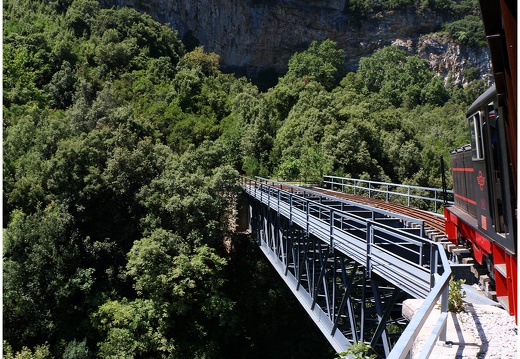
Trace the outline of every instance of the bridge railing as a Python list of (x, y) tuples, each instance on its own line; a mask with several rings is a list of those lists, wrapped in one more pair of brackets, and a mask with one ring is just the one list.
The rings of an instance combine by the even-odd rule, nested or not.
[(375, 273), (416, 298), (424, 298), (423, 304), (409, 323), (387, 358), (407, 358), (413, 344), (424, 324), (440, 299), (441, 302), (441, 315), (428, 341), (421, 352), (421, 358), (427, 358), (437, 340), (445, 341), (448, 300), (448, 285), (451, 274), (451, 270), (443, 247), (439, 244), (412, 234), (360, 217), (342, 211), (320, 203), (301, 187), (293, 186), (271, 180), (243, 178), (242, 186), (249, 195), (287, 218), (311, 234), (330, 244), (331, 248), (338, 250), (367, 268), (368, 273)]
[(453, 204), (453, 190), (447, 190), (446, 193), (441, 189), (435, 188), (407, 185), (365, 180), (332, 176), (323, 176), (323, 187), (343, 192), (382, 200), (425, 210), (439, 215), (438, 211), (444, 202), (444, 193), (447, 196), (446, 200), (448, 204)]
[[(313, 197), (319, 197), (321, 199), (337, 200), (337, 197), (336, 197), (312, 190), (312, 188), (302, 187), (257, 176), (256, 175), (255, 180), (261, 183), (269, 184), (274, 187), (283, 188), (291, 192), (299, 192), (304, 198)], [(376, 212), (382, 215), (399, 219), (415, 225), (416, 227), (420, 229), (420, 234), (421, 238), (425, 234), (424, 220), (410, 217), (405, 215), (388, 211), (380, 208), (376, 208), (357, 202), (351, 201), (344, 199), (344, 203), (349, 203), (361, 208), (364, 208), (373, 212)]]

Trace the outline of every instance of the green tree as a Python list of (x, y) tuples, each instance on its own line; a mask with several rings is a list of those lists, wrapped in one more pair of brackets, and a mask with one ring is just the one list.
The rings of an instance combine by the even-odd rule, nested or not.
[(320, 43), (313, 41), (310, 45), (308, 49), (300, 53), (294, 54), (289, 61), (288, 66), (288, 71), (285, 77), (303, 79), (305, 82), (313, 80), (317, 81), (321, 84), (328, 90), (332, 90), (339, 82), (345, 73), (344, 66), (343, 50), (339, 49), (334, 41), (327, 39)]
[(20, 351), (14, 352), (11, 346), (5, 341), (3, 343), (3, 358), (8, 359), (49, 359), (54, 358), (50, 352), (48, 343), (42, 345), (38, 345), (34, 348), (34, 352), (30, 349), (28, 347), (24, 346)]
[[(428, 84), (432, 82), (434, 75), (430, 69), (427, 61), (422, 59), (417, 56), (408, 56), (402, 70), (408, 76), (402, 76), (401, 79), (402, 83), (400, 88), (404, 94), (400, 102), (406, 101), (413, 107), (424, 102), (422, 96), (421, 98), (422, 91)], [(436, 85), (443, 85), (442, 79), (438, 78), (439, 80)], [(442, 96), (439, 88), (438, 92), (438, 96)], [(443, 98), (439, 98), (439, 102), (442, 102)]]
[(482, 21), (479, 16), (471, 15), (466, 15), (463, 19), (457, 20), (450, 23), (443, 24), (443, 28), (451, 38), (465, 45), (472, 47), (486, 47), (487, 43), (485, 37)]
[(443, 81), (440, 77), (433, 77), (422, 89), (420, 95), (421, 99), (421, 103), (426, 104), (430, 104), (442, 106), (448, 101), (449, 95)]
[(92, 305), (90, 295), (95, 282), (94, 269), (84, 260), (84, 241), (74, 228), (74, 220), (64, 205), (55, 203), (32, 215), (26, 215), (19, 211), (15, 211), (4, 235), (3, 260), (3, 273), (4, 333), (4, 339), (20, 350), (22, 344), (31, 347), (48, 343), (56, 343), (57, 338), (71, 339), (89, 326), (87, 314)]
[(202, 99), (200, 94), (204, 80), (204, 77), (201, 70), (197, 68), (192, 68), (190, 69), (183, 69), (177, 72), (174, 79), (174, 88), (175, 100), (183, 111), (186, 112), (197, 113)]
[(73, 92), (73, 88), (75, 81), (73, 69), (70, 63), (66, 61), (64, 61), (59, 71), (55, 72), (50, 83), (48, 84), (46, 89), (48, 93), (53, 106), (60, 109), (65, 109), (71, 105)]
[(92, 0), (73, 0), (68, 7), (64, 19), (66, 27), (73, 30), (76, 37), (82, 37), (89, 38), (96, 19), (99, 14), (100, 10), (99, 2)]
[(86, 339), (79, 342), (75, 338), (74, 340), (67, 342), (63, 350), (63, 359), (87, 359), (91, 358), (92, 352), (87, 345)]
[(370, 346), (362, 342), (358, 342), (353, 344), (344, 352), (338, 354), (338, 357), (343, 359), (343, 358), (366, 359), (374, 359), (378, 356), (375, 354), (368, 354), (374, 350)]
[[(381, 97), (388, 101), (392, 105), (398, 107), (404, 104), (408, 107), (414, 107), (431, 98), (426, 96), (421, 97), (423, 89), (432, 81), (433, 73), (428, 67), (428, 63), (417, 56), (406, 56), (405, 52), (394, 46), (390, 46), (378, 51), (371, 56), (360, 60), (357, 76), (363, 84), (363, 90), (367, 93), (379, 93)], [(437, 92), (439, 97), (438, 102), (443, 100), (440, 88)], [(433, 88), (428, 91), (432, 92)]]
[(245, 94), (240, 94), (235, 99), (234, 108), (240, 122), (243, 123), (243, 131), (240, 146), (243, 162), (243, 168), (246, 174), (250, 176), (258, 175), (263, 176), (268, 176), (270, 172), (269, 167), (269, 157), (273, 144), (273, 138), (276, 132), (276, 126), (270, 119), (268, 113), (268, 109), (263, 98), (257, 95)]
[(278, 167), (277, 177), (283, 180), (288, 181), (292, 181), (300, 179), (301, 161), (289, 155)]
[(320, 143), (323, 136), (324, 126), (332, 122), (336, 114), (336, 110), (332, 105), (332, 97), (330, 93), (326, 92), (320, 84), (312, 81), (304, 90), (300, 92), (298, 102), (294, 105), (286, 119), (277, 131), (273, 146), (273, 152), (276, 153), (276, 157), (280, 158), (279, 162), (283, 162), (285, 157), (290, 156), (298, 159), (306, 148), (315, 146)]
[(307, 182), (319, 183), (325, 173), (330, 173), (331, 169), (331, 165), (325, 161), (325, 158), (322, 152), (318, 149), (311, 147), (307, 147), (302, 154), (300, 159), (301, 163), (301, 167), (300, 174), (302, 179)]
[(218, 330), (228, 326), (233, 316), (232, 311), (234, 304), (223, 291), (226, 260), (218, 255), (215, 251), (204, 245), (193, 248), (192, 244), (173, 233), (162, 229), (157, 229), (148, 236), (136, 242), (129, 253), (128, 273), (135, 281), (135, 288), (139, 297), (135, 300), (110, 301), (102, 305), (94, 316), (96, 328), (102, 333), (103, 340), (98, 344), (102, 357), (119, 357), (152, 356), (160, 357), (183, 356), (219, 356)]
[(371, 56), (360, 59), (359, 67), (356, 73), (358, 77), (362, 81), (365, 91), (374, 92), (379, 92), (385, 83), (387, 76), (387, 72), (391, 70), (398, 71), (396, 67), (405, 63), (406, 57), (404, 52), (396, 47), (392, 46), (390, 47), (386, 47), (378, 51)]
[(347, 175), (356, 178), (365, 173), (370, 173), (375, 161), (371, 156), (368, 150), (369, 146), (360, 133), (354, 124), (349, 122), (344, 124), (333, 123), (325, 127), (325, 132), (323, 140), (321, 144), (322, 149), (327, 159), (332, 165), (332, 171), (340, 175)]
[(170, 230), (189, 241), (193, 247), (206, 244), (215, 248), (219, 246), (224, 235), (229, 229), (227, 225), (229, 219), (231, 195), (237, 191), (236, 181), (237, 172), (224, 162), (225, 158), (224, 147), (206, 141), (198, 148), (192, 147), (182, 155), (172, 155), (167, 158), (163, 171), (146, 185), (142, 187), (137, 196), (138, 202), (146, 208), (146, 214), (142, 220), (142, 224), (147, 232), (159, 228)]
[(301, 91), (306, 85), (305, 80), (298, 78), (291, 78), (286, 76), (281, 78), (278, 84), (273, 88), (269, 89), (266, 95), (267, 103), (269, 107), (271, 115), (276, 122), (281, 123), (287, 118), (292, 108), (297, 102)]
[(192, 51), (185, 54), (180, 60), (177, 66), (179, 70), (186, 69), (190, 70), (195, 69), (199, 70), (206, 76), (216, 75), (220, 73), (219, 66), (219, 56), (215, 53), (205, 53), (202, 47), (197, 47)]
[(4, 156), (3, 166), (4, 170), (4, 223), (9, 223), (10, 213), (16, 208), (27, 214), (34, 213), (39, 207), (48, 203), (46, 196), (45, 173), (47, 166), (46, 161), (51, 158), (57, 147), (57, 142), (71, 135), (70, 124), (63, 111), (43, 110), (34, 107), (26, 110), (24, 115), (15, 118), (4, 130), (4, 140), (3, 144)]
[(10, 107), (12, 105), (25, 105), (35, 103), (41, 106), (46, 102), (46, 97), (43, 91), (37, 85), (38, 75), (34, 68), (35, 65), (31, 63), (33, 56), (27, 48), (15, 46), (8, 41), (4, 40), (3, 53), (3, 94), (4, 106)]
[(139, 299), (131, 301), (124, 299), (120, 301), (109, 301), (100, 306), (98, 310), (93, 316), (94, 325), (102, 334), (102, 339), (98, 344), (99, 350), (98, 355), (104, 358), (132, 358), (146, 356), (165, 357), (173, 351), (174, 343), (171, 339), (166, 337), (161, 331), (161, 326), (165, 325), (165, 312), (151, 300)]

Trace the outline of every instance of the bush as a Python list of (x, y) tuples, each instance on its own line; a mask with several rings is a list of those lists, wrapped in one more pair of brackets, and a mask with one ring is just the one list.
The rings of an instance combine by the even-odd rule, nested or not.
[(375, 359), (377, 356), (373, 354), (372, 355), (368, 355), (368, 353), (372, 350), (370, 346), (364, 343), (355, 343), (349, 347), (346, 351), (338, 354), (338, 357), (342, 359), (346, 358), (361, 359)]
[(444, 29), (452, 39), (459, 42), (464, 45), (474, 47), (486, 47), (487, 45), (483, 25), (481, 20), (478, 16), (468, 15), (462, 19), (443, 25)]
[(454, 280), (453, 276), (449, 283), (448, 305), (448, 309), (450, 312), (459, 313), (464, 310), (463, 299), (466, 293), (462, 289), (462, 285), (466, 281), (462, 279), (458, 280)]

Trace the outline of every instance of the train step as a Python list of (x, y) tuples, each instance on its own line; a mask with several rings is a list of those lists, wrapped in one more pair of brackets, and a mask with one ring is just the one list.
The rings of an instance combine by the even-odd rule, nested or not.
[(497, 272), (501, 274), (503, 277), (507, 277), (506, 264), (495, 264), (495, 268)]
[(507, 274), (508, 272), (507, 263), (494, 263), (494, 269), (496, 282), (497, 300), (506, 311), (512, 314), (510, 311), (510, 305), (512, 304), (514, 308), (514, 303), (510, 303), (510, 299), (509, 295), (512, 295), (510, 288), (507, 287), (509, 279)]
[(509, 300), (508, 296), (498, 296), (496, 299), (504, 309), (508, 312), (509, 312)]

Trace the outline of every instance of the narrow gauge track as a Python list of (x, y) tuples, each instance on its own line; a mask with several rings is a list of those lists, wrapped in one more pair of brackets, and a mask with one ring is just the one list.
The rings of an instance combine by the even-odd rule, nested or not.
[[(318, 187), (312, 187), (313, 191), (319, 192), (327, 195), (345, 199), (351, 201), (361, 203), (388, 211), (404, 215), (425, 221), (425, 233), (432, 240), (442, 243), (450, 259), (456, 263), (469, 265), (467, 274), (461, 271), (458, 272), (462, 279), (468, 279), (474, 276), (475, 282), (479, 284), (484, 296), (496, 302), (497, 298), (494, 280), (490, 280), (488, 269), (473, 260), (467, 261), (467, 259), (471, 259), (469, 250), (462, 246), (456, 246), (449, 241), (445, 233), (445, 229), (444, 218), (424, 211), (376, 199), (363, 197), (325, 189)], [(428, 226), (431, 230), (427, 230)]]
[(351, 201), (360, 203), (392, 212), (408, 216), (414, 218), (424, 220), (425, 226), (429, 227), (436, 231), (440, 232), (440, 234), (445, 234), (445, 226), (443, 217), (435, 216), (435, 215), (421, 210), (408, 207), (392, 203), (371, 198), (368, 198), (329, 190), (318, 187), (312, 187), (312, 190), (318, 192), (331, 196), (344, 199)]

